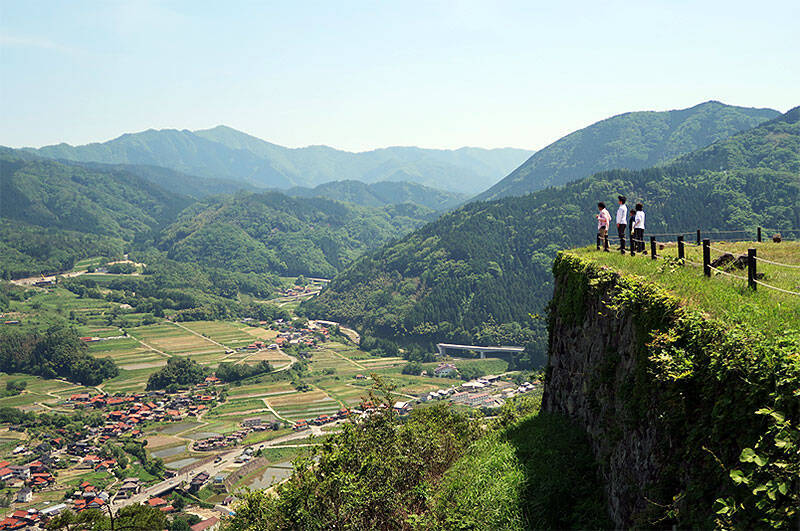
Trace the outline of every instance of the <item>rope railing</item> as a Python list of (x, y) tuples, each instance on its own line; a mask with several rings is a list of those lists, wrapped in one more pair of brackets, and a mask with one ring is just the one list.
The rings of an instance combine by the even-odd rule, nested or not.
[(790, 268), (795, 269), (800, 269), (800, 265), (794, 264), (786, 264), (769, 260), (764, 258), (756, 257), (755, 258), (759, 261), (764, 262), (769, 264), (777, 266)]
[[(788, 264), (758, 257), (756, 248), (748, 248), (747, 261), (747, 276), (739, 275), (711, 265), (711, 251), (731, 256), (731, 250), (712, 246), (710, 238), (701, 239), (701, 235), (744, 234), (756, 233), (757, 242), (762, 242), (762, 235), (763, 227), (757, 227), (755, 231), (749, 229), (730, 231), (714, 231), (702, 232), (698, 228), (697, 232), (665, 233), (647, 234), (650, 238), (650, 254), (652, 260), (665, 257), (656, 251), (658, 243), (667, 243), (663, 241), (657, 241), (656, 237), (677, 236), (678, 259), (680, 264), (687, 264), (697, 268), (703, 268), (704, 276), (711, 276), (712, 272), (745, 282), (754, 291), (758, 285), (786, 294), (800, 297), (800, 292), (793, 291), (768, 284), (758, 279), (757, 266), (758, 261), (778, 267), (784, 267), (792, 269), (800, 269), (800, 264)], [(638, 253), (648, 254), (644, 246), (647, 242), (632, 235), (628, 238), (607, 234), (605, 238), (598, 237), (598, 245), (602, 244), (604, 240), (615, 245), (622, 244), (619, 249), (625, 254), (626, 249), (632, 256)], [(701, 247), (703, 251), (703, 263), (694, 262), (686, 257), (684, 249), (686, 245), (695, 248)], [(687, 235), (696, 235), (697, 243), (684, 240)], [(796, 232), (800, 233), (800, 229), (791, 229), (783, 232)], [(624, 244), (630, 242), (630, 248), (624, 249)], [(741, 263), (741, 257), (736, 261)]]
[(711, 270), (715, 271), (721, 274), (725, 275), (747, 282), (749, 278), (739, 275), (735, 275), (731, 273), (715, 267), (713, 266), (709, 266)]
[(800, 296), (800, 292), (796, 292), (770, 285), (756, 279), (753, 281), (757, 284), (767, 288), (771, 289), (788, 294), (798, 296)]

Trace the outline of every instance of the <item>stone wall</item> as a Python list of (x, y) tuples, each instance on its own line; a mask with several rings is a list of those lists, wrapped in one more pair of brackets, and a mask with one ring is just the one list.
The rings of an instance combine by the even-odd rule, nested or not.
[[(648, 504), (643, 495), (654, 482), (661, 469), (659, 443), (665, 436), (648, 417), (633, 426), (629, 423), (630, 412), (622, 397), (621, 389), (629, 384), (629, 380), (640, 368), (639, 344), (632, 315), (608, 307), (615, 286), (609, 285), (605, 289), (589, 293), (583, 299), (583, 323), (571, 323), (554, 312), (551, 318), (549, 355), (546, 385), (543, 398), (543, 409), (566, 414), (585, 428), (601, 467), (610, 515), (615, 524), (622, 527), (631, 527), (634, 515), (648, 511)], [(562, 277), (556, 281), (554, 298), (560, 298), (568, 288), (568, 279)]]
[[(800, 379), (797, 345), (788, 343), (791, 338), (768, 338), (740, 323), (721, 322), (699, 311), (685, 308), (680, 300), (653, 282), (621, 275), (586, 258), (561, 252), (554, 263), (555, 289), (550, 313), (549, 354), (542, 409), (567, 415), (584, 428), (589, 437), (605, 486), (609, 515), (618, 527), (658, 527), (705, 528), (717, 526), (763, 526), (764, 507), (775, 506), (781, 511), (795, 502), (786, 493), (762, 501), (748, 486), (731, 481), (730, 471), (743, 467), (739, 457), (744, 449), (763, 445), (763, 454), (773, 453), (775, 461), (790, 460), (762, 439), (769, 424), (761, 408), (780, 408), (788, 418), (800, 415), (800, 393), (794, 392)], [(800, 479), (783, 478), (786, 469), (777, 467), (769, 473), (765, 467), (757, 469), (762, 481), (783, 481), (800, 486)], [(721, 499), (737, 509), (721, 521), (716, 510)]]

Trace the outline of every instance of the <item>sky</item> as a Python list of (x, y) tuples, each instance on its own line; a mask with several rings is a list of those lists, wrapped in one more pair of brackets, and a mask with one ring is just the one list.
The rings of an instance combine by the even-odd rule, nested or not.
[(200, 129), (224, 124), (275, 143), (292, 147), (320, 144), (356, 151), (399, 144), (446, 149), (466, 146), (538, 149), (579, 128), (625, 111), (685, 108), (712, 99), (735, 105), (773, 108), (783, 112), (800, 104), (800, 1), (605, 1), (367, 2), (239, 1), (209, 2), (0, 0), (0, 144), (13, 147), (105, 141), (126, 133), (153, 128)]

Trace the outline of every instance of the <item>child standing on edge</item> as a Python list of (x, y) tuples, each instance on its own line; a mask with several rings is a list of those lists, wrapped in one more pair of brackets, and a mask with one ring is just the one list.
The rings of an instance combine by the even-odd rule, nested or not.
[(635, 206), (635, 215), (633, 227), (635, 243), (635, 248), (639, 251), (646, 254), (644, 241), (645, 219), (645, 214), (643, 211), (643, 207), (642, 203), (637, 203)]
[(601, 246), (601, 239), (603, 242), (603, 249), (605, 252), (609, 252), (608, 232), (611, 216), (608, 210), (607, 210), (604, 202), (600, 202), (597, 204), (599, 212), (596, 217), (598, 221), (597, 246), (597, 250), (600, 250)]

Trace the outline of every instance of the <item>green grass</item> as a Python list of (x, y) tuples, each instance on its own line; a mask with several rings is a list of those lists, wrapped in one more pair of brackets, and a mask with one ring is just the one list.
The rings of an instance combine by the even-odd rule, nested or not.
[(444, 528), (463, 529), (563, 529), (578, 528), (589, 529), (610, 528), (611, 524), (605, 512), (602, 487), (597, 478), (596, 467), (588, 441), (582, 430), (562, 416), (540, 413), (526, 417), (506, 428), (480, 439), (447, 471), (434, 497), (434, 516)]
[[(769, 334), (782, 334), (788, 326), (797, 328), (800, 323), (800, 297), (782, 293), (759, 286), (755, 292), (747, 288), (746, 282), (719, 274), (706, 278), (700, 268), (687, 265), (670, 270), (665, 260), (651, 260), (649, 256), (639, 255), (634, 257), (612, 253), (602, 253), (595, 251), (593, 246), (569, 251), (580, 258), (590, 258), (599, 264), (613, 268), (623, 273), (635, 275), (664, 287), (685, 301), (689, 306), (729, 322), (746, 324)], [(782, 263), (800, 265), (800, 242), (726, 243), (712, 241), (712, 246), (732, 253), (736, 256), (747, 253), (747, 248), (756, 247), (758, 256)], [(757, 269), (765, 274), (764, 282), (785, 289), (800, 292), (800, 269), (783, 268), (760, 262)], [(686, 258), (702, 264), (701, 249), (686, 245)], [(677, 249), (672, 246), (658, 252), (663, 256), (677, 256)], [(746, 271), (733, 270), (734, 274), (747, 277)], [(712, 260), (722, 253), (712, 251)]]
[(283, 428), (279, 430), (267, 430), (259, 432), (251, 432), (243, 441), (243, 445), (247, 445), (259, 443), (275, 439), (293, 432), (291, 428)]

